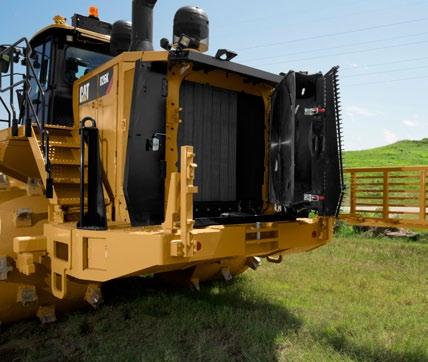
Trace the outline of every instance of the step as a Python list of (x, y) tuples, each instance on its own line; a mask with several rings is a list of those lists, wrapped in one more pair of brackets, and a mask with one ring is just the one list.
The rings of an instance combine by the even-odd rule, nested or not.
[(76, 129), (73, 127), (65, 126), (49, 124), (45, 124), (44, 128), (50, 130), (48, 129), (58, 130), (73, 131)]
[(80, 166), (80, 160), (70, 159), (65, 159), (53, 158), (55, 159), (50, 159), (51, 165), (62, 165), (71, 166), (69, 165), (76, 166)]
[[(54, 148), (52, 147), (59, 148), (79, 149), (80, 149), (80, 143), (75, 142), (71, 140), (68, 140), (54, 141), (51, 139), (50, 138), (49, 143), (50, 148)], [(40, 140), (38, 140), (39, 146), (40, 147), (42, 146)]]
[(57, 196), (58, 202), (61, 205), (79, 205), (80, 203), (80, 184), (75, 183), (77, 184), (54, 184), (55, 192)]
[(71, 206), (76, 206), (80, 205), (80, 197), (71, 197), (69, 198), (58, 198), (58, 204), (64, 206), (70, 205)]
[[(80, 147), (80, 138), (76, 130), (74, 133), (74, 129), (66, 128), (55, 128), (49, 129), (49, 141), (50, 145), (60, 145), (64, 143), (74, 145)], [(41, 141), (41, 136), (36, 127), (34, 133), (40, 145)]]
[[(73, 165), (67, 165), (62, 164), (58, 165), (52, 165), (51, 172), (52, 177), (54, 181), (54, 184), (80, 184), (80, 167)], [(87, 180), (87, 168), (85, 168), (85, 180)]]
[[(55, 176), (51, 178), (53, 178), (54, 184), (62, 184), (60, 185), (67, 184), (72, 184), (72, 185), (76, 184), (80, 184), (80, 176), (78, 177), (55, 177)], [(87, 181), (87, 173), (85, 173), (85, 181)], [(85, 182), (85, 185), (87, 185), (87, 182)]]
[(79, 178), (75, 178), (57, 177), (53, 177), (53, 180), (54, 184), (80, 184), (80, 176)]
[[(55, 134), (49, 136), (49, 146), (50, 156), (57, 152), (59, 153), (64, 152), (68, 152), (65, 150), (80, 150), (80, 141), (71, 135)], [(37, 133), (35, 133), (37, 142), (40, 149), (42, 148), (41, 136)], [(61, 149), (64, 150), (66, 151), (61, 151)]]
[(80, 165), (80, 153), (76, 152), (74, 154), (72, 149), (64, 148), (50, 147), (49, 152), (49, 158), (51, 162), (51, 164), (55, 165), (59, 165), (63, 164), (68, 165)]
[[(76, 207), (80, 206), (80, 197), (69, 197), (67, 198), (58, 198), (58, 204), (62, 206)], [(87, 197), (84, 198), (85, 202), (85, 207), (87, 204)], [(76, 212), (77, 209), (73, 211)]]
[[(75, 165), (53, 165), (51, 169), (53, 179), (54, 178), (69, 178), (71, 179), (76, 178), (80, 178), (80, 168)], [(80, 167), (80, 162), (79, 165)]]

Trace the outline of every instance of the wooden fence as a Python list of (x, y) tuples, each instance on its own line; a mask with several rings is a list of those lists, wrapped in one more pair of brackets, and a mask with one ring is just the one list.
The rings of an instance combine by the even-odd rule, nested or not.
[(340, 218), (352, 224), (366, 226), (405, 227), (428, 228), (427, 215), (427, 181), (428, 167), (422, 166), (410, 167), (360, 168), (345, 169), (345, 181), (347, 188)]

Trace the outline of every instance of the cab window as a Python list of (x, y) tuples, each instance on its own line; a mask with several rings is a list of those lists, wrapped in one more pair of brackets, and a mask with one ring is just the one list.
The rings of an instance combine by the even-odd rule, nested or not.
[(35, 78), (34, 76), (30, 78), (30, 98), (37, 113), (38, 117), (46, 119), (48, 111), (48, 102), (42, 98), (37, 84), (36, 77), (45, 92), (46, 90), (47, 92), (50, 79), (50, 74), (52, 59), (52, 42), (49, 40), (39, 45), (34, 48), (31, 57), (31, 62), (35, 71)]
[(65, 56), (65, 62), (66, 66), (65, 75), (67, 81), (71, 84), (94, 69), (95, 69), (110, 60), (112, 56), (80, 48), (70, 46), (66, 49)]

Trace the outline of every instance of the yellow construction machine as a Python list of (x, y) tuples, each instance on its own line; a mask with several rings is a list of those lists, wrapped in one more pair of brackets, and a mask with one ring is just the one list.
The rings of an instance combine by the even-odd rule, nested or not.
[(3, 120), (7, 125), (0, 134), (0, 321), (6, 323), (37, 315), (44, 322), (54, 321), (56, 312), (88, 303), (96, 308), (102, 300), (101, 287), (104, 282), (119, 278), (185, 271), (190, 283), (197, 287), (200, 282), (216, 278), (230, 279), (248, 268), (257, 269), (261, 258), (278, 264), (283, 255), (311, 250), (322, 246), (331, 239), (343, 192), (340, 112), (337, 66), (324, 75), (293, 71), (277, 75), (233, 62), (237, 53), (221, 48), (212, 56), (208, 55), (209, 21), (205, 12), (197, 7), (183, 7), (175, 14), (173, 40), (161, 39), (161, 51), (153, 51), (152, 38), (153, 11), (157, 0), (133, 0), (133, 22), (119, 21), (113, 24), (101, 21), (96, 8), (91, 8), (89, 16), (73, 15), (71, 26), (61, 15), (30, 39), (0, 46), (1, 98)]

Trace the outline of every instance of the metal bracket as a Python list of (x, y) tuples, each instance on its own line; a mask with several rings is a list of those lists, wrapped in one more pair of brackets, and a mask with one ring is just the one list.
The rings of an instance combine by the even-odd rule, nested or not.
[(253, 270), (257, 270), (261, 265), (261, 258), (259, 257), (250, 257), (247, 261), (247, 266)]
[(8, 176), (2, 173), (0, 173), (0, 190), (5, 190), (9, 189), (10, 184), (9, 181)]
[(15, 227), (31, 227), (32, 225), (32, 209), (28, 208), (20, 208), (16, 210), (15, 215)]
[(178, 172), (174, 172), (171, 174), (169, 187), (167, 204), (165, 216), (165, 221), (162, 225), (163, 229), (164, 229), (165, 233), (172, 234), (176, 232), (176, 228), (175, 226), (178, 221), (179, 208), (180, 204), (179, 194), (180, 180), (180, 175)]
[(28, 276), (36, 272), (36, 263), (40, 264), (42, 262), (42, 258), (46, 253), (47, 250), (46, 245), (46, 237), (42, 235), (40, 236), (31, 236), (15, 237), (13, 240), (13, 251), (17, 254), (16, 263), (16, 268), (23, 274)]
[(51, 289), (52, 293), (56, 298), (60, 299), (64, 299), (67, 293), (67, 283), (66, 268), (62, 269), (58, 266), (56, 270), (52, 270), (51, 275)]
[(7, 256), (0, 256), (0, 280), (7, 280), (8, 273), (12, 271), (13, 269), (13, 267), (9, 266), (7, 260)]
[[(195, 155), (192, 146), (183, 146), (181, 149), (181, 164), (179, 182), (179, 202), (180, 224), (180, 239), (175, 239), (171, 241), (171, 255), (179, 257), (192, 257), (196, 251), (196, 243), (193, 236), (193, 227), (195, 222), (193, 218), (193, 195), (198, 192), (198, 188), (193, 184), (195, 177), (195, 170), (197, 166), (194, 162)], [(173, 219), (170, 214), (170, 219), (166, 221), (165, 225), (172, 229)], [(174, 188), (170, 188), (170, 193), (168, 200), (177, 199), (174, 195)]]
[(28, 197), (29, 196), (42, 196), (43, 194), (43, 185), (41, 179), (37, 178), (30, 178), (30, 176), (27, 180), (26, 189)]
[(55, 306), (51, 305), (47, 306), (40, 306), (37, 312), (37, 316), (42, 324), (47, 324), (51, 323), (56, 322)]
[(25, 306), (38, 301), (38, 295), (37, 297), (36, 287), (32, 285), (22, 285), (18, 287), (17, 299), (17, 303), (21, 303)]
[(100, 286), (96, 284), (89, 284), (86, 291), (85, 295), (84, 300), (89, 304), (95, 309), (97, 309), (103, 301), (103, 298)]

